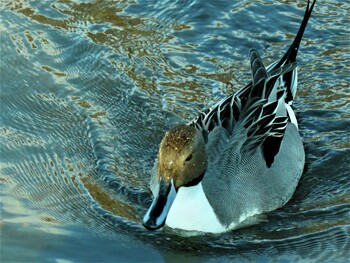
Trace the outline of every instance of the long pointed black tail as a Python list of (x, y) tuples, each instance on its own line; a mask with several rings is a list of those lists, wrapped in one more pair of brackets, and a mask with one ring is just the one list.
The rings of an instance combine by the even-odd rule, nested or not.
[(310, 7), (310, 0), (308, 0), (307, 5), (307, 7), (301, 25), (297, 34), (293, 42), (287, 51), (281, 59), (273, 68), (274, 69), (278, 68), (285, 64), (291, 63), (296, 61), (296, 59), (301, 40), (311, 14), (314, 6), (316, 2), (316, 0), (314, 0)]

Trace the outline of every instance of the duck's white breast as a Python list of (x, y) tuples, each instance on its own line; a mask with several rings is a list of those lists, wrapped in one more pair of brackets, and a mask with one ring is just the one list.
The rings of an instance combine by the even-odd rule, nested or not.
[(208, 201), (204, 193), (201, 182), (197, 185), (190, 187), (180, 187), (166, 219), (166, 225), (172, 228), (194, 231), (198, 231), (215, 233), (219, 233), (223, 232), (227, 230), (219, 221)]

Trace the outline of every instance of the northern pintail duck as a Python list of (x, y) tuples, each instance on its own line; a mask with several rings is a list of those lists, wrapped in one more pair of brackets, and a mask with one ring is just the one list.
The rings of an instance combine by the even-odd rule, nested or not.
[(252, 81), (236, 93), (228, 96), (187, 124), (174, 127), (166, 133), (160, 145), (157, 159), (152, 173), (151, 184), (154, 199), (143, 220), (143, 225), (148, 229), (153, 230), (161, 228), (164, 224), (175, 229), (219, 233), (255, 223), (258, 215), (274, 210), (284, 205), (292, 197), (304, 168), (305, 156), (302, 140), (299, 134), (297, 121), (292, 105), (297, 89), (297, 67), (296, 58), (300, 42), (316, 0), (312, 4), (308, 2), (304, 17), (298, 32), (291, 46), (281, 59), (266, 68), (255, 48), (250, 51), (250, 63), (252, 75)]

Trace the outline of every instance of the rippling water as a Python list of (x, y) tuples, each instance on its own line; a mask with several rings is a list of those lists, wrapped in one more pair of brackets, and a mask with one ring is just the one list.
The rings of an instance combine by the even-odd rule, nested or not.
[(1, 198), (1, 261), (52, 262), (72, 261), (84, 262), (157, 261), (240, 262), (253, 260), (283, 262), (303, 260), (310, 262), (344, 262), (350, 259), (350, 139), (349, 2), (325, 0), (317, 3), (304, 37), (299, 55), (299, 90), (296, 105), (307, 155), (305, 172), (292, 200), (282, 208), (267, 214), (267, 222), (221, 235), (207, 235), (188, 238), (179, 236), (169, 230), (150, 232), (142, 227), (141, 220), (151, 200), (148, 184), (151, 169), (161, 137), (170, 126), (193, 118), (199, 111), (241, 87), (249, 80), (248, 50), (253, 47), (259, 49), (267, 65), (278, 59), (288, 47), (298, 29), (305, 7), (305, 1), (204, 1), (200, 0), (174, 1), (98, 1), (40, 1), (8, 0), (1, 2), (0, 32), (1, 36), (1, 119), (0, 140), (1, 172), (0, 176)]

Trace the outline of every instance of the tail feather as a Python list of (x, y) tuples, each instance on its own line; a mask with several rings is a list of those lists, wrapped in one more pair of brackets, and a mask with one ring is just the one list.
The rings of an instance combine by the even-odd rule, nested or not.
[(302, 38), (309, 19), (311, 15), (313, 9), (316, 2), (316, 0), (314, 0), (310, 7), (310, 1), (308, 0), (307, 5), (307, 7), (301, 25), (295, 38), (293, 42), (287, 51), (277, 64), (273, 66), (272, 70), (280, 67), (286, 64), (291, 63), (296, 61), (296, 59), (300, 44)]
[[(269, 68), (269, 72), (277, 69), (290, 63), (295, 63), (300, 44), (302, 38), (309, 19), (311, 15), (314, 6), (317, 0), (313, 0), (313, 1), (310, 7), (310, 0), (308, 0), (306, 10), (301, 24), (297, 34), (293, 42), (287, 51), (281, 59), (275, 64)], [(294, 70), (289, 72), (283, 76), (283, 80), (285, 83), (286, 88), (287, 86), (287, 91), (285, 101), (287, 104), (292, 105), (297, 89), (297, 68)]]

